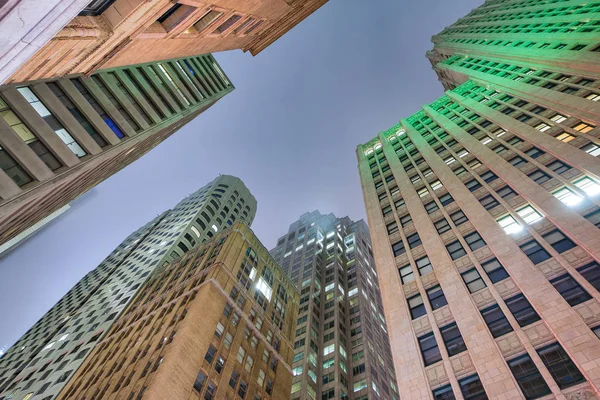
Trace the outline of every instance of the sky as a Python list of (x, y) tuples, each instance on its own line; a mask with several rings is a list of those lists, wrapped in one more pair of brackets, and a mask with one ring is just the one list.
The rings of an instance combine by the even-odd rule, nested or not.
[(235, 175), (242, 179), (259, 202), (252, 229), (268, 249), (273, 248), (277, 240), (302, 213), (315, 210), (358, 219), (366, 218), (359, 181), (355, 149), (358, 144), (366, 142), (443, 94), (443, 89), (424, 54), (431, 48), (431, 36), (481, 4), (483, 0), (331, 0), (256, 57), (238, 50), (214, 55), (235, 86), (235, 90), (142, 158), (99, 185), (72, 203), (71, 210), (0, 260), (0, 348), (13, 343), (79, 280), (102, 261), (126, 236), (220, 174)]

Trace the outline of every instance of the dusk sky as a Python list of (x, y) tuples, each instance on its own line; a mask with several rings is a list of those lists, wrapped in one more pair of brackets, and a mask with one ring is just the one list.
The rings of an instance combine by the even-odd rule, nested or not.
[(258, 200), (258, 211), (252, 228), (269, 250), (300, 215), (313, 210), (359, 219), (366, 218), (356, 165), (355, 146), (367, 141), (441, 95), (443, 91), (424, 53), (432, 47), (430, 37), (481, 4), (483, 0), (330, 0), (327, 4), (256, 57), (238, 50), (214, 55), (236, 87), (234, 91), (148, 154), (74, 202), (70, 211), (0, 261), (0, 348), (13, 343), (80, 279), (99, 264), (126, 236), (219, 174), (239, 176)]

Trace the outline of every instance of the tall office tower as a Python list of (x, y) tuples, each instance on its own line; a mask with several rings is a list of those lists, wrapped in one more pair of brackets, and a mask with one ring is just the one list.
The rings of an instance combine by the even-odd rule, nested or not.
[(398, 399), (398, 393), (387, 333), (368, 230), (364, 221), (353, 222), (348, 217), (338, 218), (334, 214), (322, 215), (318, 211), (302, 214), (299, 220), (290, 225), (288, 234), (280, 238), (271, 253), (301, 292), (300, 304), (294, 348), (292, 399), (342, 399), (355, 400), (378, 399)]
[(95, 269), (77, 284), (14, 345), (0, 359), (0, 398), (11, 399), (53, 399), (68, 382), (92, 350), (131, 301), (152, 272), (158, 267), (167, 265), (187, 252), (196, 244), (212, 238), (215, 234), (239, 221), (251, 224), (256, 211), (256, 200), (238, 178), (224, 175), (217, 178), (183, 200), (172, 209), (164, 213), (129, 237)]
[(328, 0), (215, 0), (211, 1), (187, 0), (94, 0), (47, 43), (43, 44), (38, 52), (9, 77), (7, 82), (12, 83), (59, 77), (74, 73), (91, 74), (97, 70), (192, 56), (205, 53), (237, 49), (257, 54), (275, 41), (323, 5)]
[(90, 77), (77, 76), (14, 86), (0, 86), (0, 253), (14, 246), (64, 210), (72, 200), (143, 155), (232, 90), (233, 86), (211, 55), (201, 56), (99, 71)]
[(600, 163), (597, 159), (600, 129), (590, 123), (589, 110), (598, 110), (598, 103), (586, 99), (587, 107), (578, 109), (572, 102), (557, 107), (545, 102), (544, 91), (531, 90), (531, 98), (470, 80), (357, 149), (359, 168), (400, 390), (402, 399), (446, 399), (461, 398), (470, 399), (599, 398), (600, 384), (600, 272)]
[(155, 271), (126, 312), (119, 318), (71, 382), (59, 395), (59, 399), (164, 399), (177, 400), (200, 399), (283, 399), (288, 397), (292, 384), (293, 339), (298, 307), (298, 291), (245, 223), (241, 222), (215, 236), (211, 241), (197, 247), (170, 265)]
[(530, 92), (534, 90), (550, 100), (562, 103), (573, 96), (586, 97), (594, 86), (593, 81), (600, 78), (600, 39), (600, 2), (572, 0), (555, 1), (507, 0), (487, 0), (484, 4), (433, 37), (434, 48), (426, 54), (445, 89), (452, 89), (465, 82), (470, 77), (518, 91)]

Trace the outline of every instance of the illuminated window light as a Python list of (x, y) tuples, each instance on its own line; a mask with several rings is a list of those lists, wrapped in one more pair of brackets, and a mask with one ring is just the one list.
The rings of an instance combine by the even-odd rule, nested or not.
[(259, 291), (270, 301), (272, 294), (272, 289), (263, 277), (260, 277), (258, 282), (255, 288)]
[(540, 123), (534, 128), (542, 132), (544, 132), (551, 128), (551, 126), (544, 123)]
[(502, 227), (507, 234), (517, 233), (521, 231), (523, 229), (521, 225), (510, 215), (507, 215), (497, 220), (498, 224)]
[(442, 188), (443, 188), (443, 186), (439, 180), (437, 180), (432, 183), (431, 184), (432, 189), (435, 190)]
[(557, 123), (561, 123), (567, 119), (567, 117), (563, 115), (559, 114), (555, 114), (554, 116), (550, 118), (553, 121)]
[(489, 143), (493, 141), (492, 140), (489, 136), (485, 136), (481, 142), (484, 146), (485, 145)]
[(422, 189), (418, 191), (418, 195), (421, 197), (425, 197), (425, 196), (429, 195), (429, 190), (428, 192), (427, 188), (422, 188)]
[(448, 165), (449, 165), (455, 162), (456, 161), (454, 157), (450, 157), (444, 160), (444, 162)]
[(567, 143), (574, 139), (576, 137), (565, 132), (562, 133), (558, 135), (554, 137), (557, 137), (555, 138), (563, 142)]
[(579, 180), (573, 183), (587, 194), (591, 196), (593, 196), (599, 193), (600, 193), (600, 185), (591, 179), (587, 177), (584, 178)]
[(542, 219), (544, 217), (531, 206), (527, 206), (522, 208), (518, 210), (517, 209), (517, 214), (528, 224), (530, 225)]
[(599, 156), (600, 154), (600, 147), (596, 145), (592, 144), (589, 144), (585, 150), (585, 152), (593, 156)]
[(553, 195), (567, 206), (573, 206), (581, 202), (582, 198), (566, 187), (564, 187), (553, 193)]
[(458, 154), (459, 158), (463, 158), (469, 155), (469, 152), (465, 150), (462, 151), (462, 152)]

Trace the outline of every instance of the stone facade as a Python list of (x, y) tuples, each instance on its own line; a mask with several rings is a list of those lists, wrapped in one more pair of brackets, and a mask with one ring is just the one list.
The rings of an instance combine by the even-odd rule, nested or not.
[(238, 178), (222, 175), (187, 197), (171, 210), (167, 211), (131, 235), (108, 256), (104, 261), (78, 283), (0, 358), (0, 397), (8, 399), (29, 399), (32, 395), (36, 399), (53, 399), (69, 381), (133, 299), (155, 269), (169, 264), (186, 253), (198, 243), (208, 241), (219, 232), (239, 221), (251, 224), (256, 211), (256, 200)]
[(195, 56), (199, 54), (236, 49), (242, 49), (256, 55), (324, 4), (328, 0), (260, 0), (256, 1), (218, 0), (210, 2), (195, 0), (112, 0), (97, 2), (99, 6), (90, 9), (73, 19), (16, 72), (10, 78), (7, 82), (19, 82), (58, 77), (76, 73), (89, 75), (100, 69), (112, 68), (169, 59)]
[(211, 241), (197, 247), (178, 260), (156, 271), (140, 291), (138, 297), (116, 322), (71, 382), (60, 394), (59, 399), (86, 398), (118, 399), (133, 398), (155, 399), (232, 399), (238, 396), (243, 399), (283, 399), (288, 397), (292, 382), (293, 339), (298, 307), (298, 291), (245, 224), (237, 223), (231, 228), (215, 236)]

